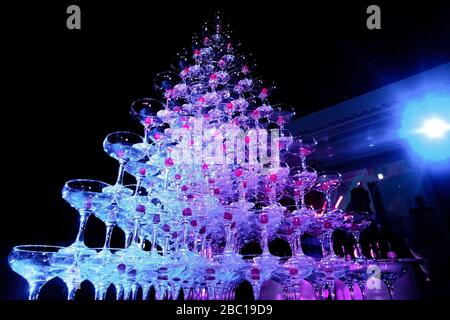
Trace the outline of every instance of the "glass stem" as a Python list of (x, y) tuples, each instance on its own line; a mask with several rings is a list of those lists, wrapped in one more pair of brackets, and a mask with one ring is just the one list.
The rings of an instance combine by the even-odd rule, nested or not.
[(146, 144), (148, 144), (148, 141), (149, 129), (146, 125), (144, 128), (144, 141), (142, 141)]
[(324, 259), (327, 255), (327, 250), (325, 248), (325, 234), (324, 234), (320, 236), (319, 237), (319, 241), (321, 246), (322, 252), (322, 256)]
[(306, 170), (306, 157), (304, 156), (301, 157), (301, 161), (302, 169), (305, 170)]
[(326, 197), (327, 207), (326, 212), (329, 213), (333, 210), (332, 205), (330, 192), (328, 192), (326, 193)]
[(264, 224), (262, 228), (261, 234), (262, 236), (263, 251), (263, 255), (270, 255), (270, 253), (268, 243), (268, 237), (267, 226)]
[(119, 167), (117, 179), (115, 184), (116, 186), (120, 186), (122, 185), (124, 172), (125, 166), (124, 167), (125, 161), (122, 159), (120, 159), (119, 162)]
[(135, 193), (136, 194), (138, 193), (141, 187), (142, 183), (142, 179), (143, 178), (140, 177), (136, 178), (136, 182)]
[(37, 300), (41, 289), (45, 283), (45, 281), (40, 281), (38, 282), (34, 282), (29, 284), (30, 286), (29, 291), (29, 295), (28, 300)]
[(182, 244), (183, 248), (188, 249), (187, 241), (188, 235), (188, 221), (186, 220), (184, 221), (183, 222), (183, 242)]
[(150, 296), (150, 285), (146, 284), (144, 284), (140, 287), (142, 287), (142, 300), (149, 300)]
[(122, 300), (124, 297), (124, 289), (123, 285), (119, 285), (121, 284), (117, 285), (116, 290), (116, 300)]
[(104, 244), (103, 248), (110, 248), (110, 243), (112, 235), (113, 229), (114, 231), (115, 223), (112, 223), (110, 222), (106, 224), (106, 235)]
[(169, 250), (169, 244), (170, 238), (171, 237), (167, 236), (166, 235), (163, 249), (163, 256), (166, 256), (168, 254)]
[(228, 253), (233, 252), (232, 241), (232, 236), (231, 229), (229, 224), (226, 224), (225, 227), (226, 241), (226, 245), (224, 251), (226, 253)]
[(75, 243), (79, 245), (83, 245), (84, 247), (84, 236), (85, 230), (87, 223), (89, 217), (91, 213), (91, 211), (85, 210), (81, 210), (80, 213), (80, 219), (79, 230), (76, 239)]
[(153, 225), (152, 236), (152, 241), (151, 245), (152, 245), (151, 249), (153, 254), (157, 254), (156, 236), (157, 232), (157, 224), (155, 224)]
[(302, 247), (302, 242), (301, 238), (302, 236), (302, 232), (299, 232), (297, 237), (296, 246), (296, 254), (297, 256), (301, 256), (304, 255)]
[(306, 192), (302, 191), (300, 193), (300, 204), (302, 208), (305, 207), (305, 193)]
[(139, 245), (139, 235), (140, 223), (138, 218), (135, 218), (134, 223), (133, 242), (132, 240), (133, 244), (140, 246)]
[(333, 300), (335, 300), (335, 289), (334, 280), (330, 281), (329, 280), (327, 284), (328, 286), (328, 291), (329, 295), (328, 299)]
[(364, 281), (359, 281), (358, 284), (359, 287), (361, 292), (362, 298), (364, 300), (366, 300), (366, 288), (365, 290), (366, 282)]
[(167, 190), (168, 183), (168, 179), (169, 169), (165, 168), (164, 171), (164, 190)]
[(327, 235), (329, 247), (330, 254), (333, 256), (336, 256), (334, 249), (333, 241), (332, 236), (332, 232), (328, 232)]
[(260, 293), (261, 285), (259, 281), (254, 281), (252, 288), (253, 287), (254, 300), (258, 300), (259, 298)]
[(295, 193), (294, 198), (296, 210), (299, 210), (301, 206), (300, 196), (296, 194)]
[(102, 285), (100, 285), (95, 287), (95, 300), (104, 300), (106, 295), (106, 288)]
[(356, 242), (356, 252), (358, 256), (358, 258), (361, 258), (362, 256), (362, 251), (360, 243), (360, 233), (359, 231), (355, 231), (353, 234), (354, 238)]
[(243, 185), (244, 185), (244, 181), (242, 179), (239, 183), (239, 196), (240, 200), (238, 201), (245, 202), (246, 200), (246, 196), (245, 189)]
[(389, 293), (390, 299), (390, 300), (394, 300), (394, 291), (393, 282), (392, 284), (389, 280), (389, 282), (385, 282), (386, 285)]
[(75, 299), (75, 295), (77, 290), (77, 287), (75, 286), (68, 286), (68, 291), (67, 300), (73, 300)]
[(348, 281), (346, 284), (349, 290), (350, 295), (350, 299), (353, 300), (355, 300), (354, 293), (354, 285), (353, 281)]
[(125, 231), (125, 239), (124, 248), (128, 248), (130, 246), (133, 236), (133, 232), (129, 231)]
[(311, 286), (313, 286), (315, 298), (317, 300), (322, 300), (321, 287), (319, 284), (314, 284)]

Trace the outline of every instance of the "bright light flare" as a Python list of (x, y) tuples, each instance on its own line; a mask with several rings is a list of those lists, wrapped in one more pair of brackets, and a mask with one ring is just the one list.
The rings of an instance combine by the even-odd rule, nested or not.
[(444, 137), (447, 132), (450, 131), (450, 124), (438, 118), (432, 118), (425, 120), (425, 121), (421, 128), (420, 128), (415, 132), (420, 133), (426, 135), (427, 137), (432, 139), (436, 139)]

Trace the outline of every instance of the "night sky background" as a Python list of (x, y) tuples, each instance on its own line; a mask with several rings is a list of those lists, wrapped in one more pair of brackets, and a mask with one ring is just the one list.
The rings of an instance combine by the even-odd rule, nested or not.
[[(253, 53), (258, 63), (256, 73), (269, 83), (275, 82), (278, 88), (271, 101), (296, 105), (298, 116), (305, 115), (450, 61), (450, 6), (448, 1), (316, 1), (260, 3), (243, 6), (243, 2), (221, 1), (215, 5), (189, 0), (182, 5), (173, 2), (129, 1), (113, 4), (108, 1), (82, 1), (73, 0), (33, 3), (20, 2), (2, 10), (2, 22), (7, 24), (2, 29), (2, 107), (1, 126), (3, 177), (0, 259), (0, 299), (22, 299), (26, 297), (26, 282), (7, 268), (6, 259), (11, 247), (18, 244), (70, 244), (76, 236), (78, 214), (61, 199), (61, 190), (66, 180), (77, 178), (90, 178), (114, 183), (118, 163), (103, 152), (102, 141), (109, 132), (120, 130), (142, 131), (129, 115), (129, 105), (137, 98), (154, 96), (152, 90), (153, 76), (169, 68), (176, 53), (189, 44), (192, 34), (199, 31), (203, 23), (220, 10), (235, 32), (234, 37), (242, 43), (244, 52)], [(371, 4), (379, 4), (382, 14), (382, 30), (366, 29), (366, 7)], [(81, 8), (82, 30), (66, 30), (66, 7), (77, 3)], [(89, 247), (102, 245), (104, 230), (101, 222), (92, 220), (85, 237)]]

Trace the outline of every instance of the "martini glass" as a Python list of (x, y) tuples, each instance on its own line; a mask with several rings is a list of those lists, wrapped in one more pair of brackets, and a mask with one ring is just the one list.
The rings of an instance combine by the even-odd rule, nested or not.
[(342, 179), (340, 174), (335, 172), (322, 172), (317, 176), (316, 181), (313, 188), (316, 190), (325, 194), (326, 202), (327, 205), (325, 213), (326, 214), (333, 212), (333, 205), (331, 197), (331, 193), (337, 189), (341, 183)]
[(329, 297), (331, 300), (335, 300), (335, 280), (340, 278), (344, 276), (347, 271), (348, 266), (344, 260), (337, 258), (328, 256), (322, 259), (317, 263), (316, 268), (319, 272), (323, 273), (326, 284), (328, 288)]
[(263, 123), (267, 123), (269, 120), (274, 111), (273, 107), (269, 104), (264, 103), (251, 112), (252, 117), (256, 122), (258, 128), (262, 128), (263, 126), (261, 123), (261, 119)]
[(281, 131), (283, 131), (285, 125), (291, 121), (294, 117), (296, 113), (294, 107), (290, 105), (281, 103), (272, 106), (273, 110), (274, 111), (270, 114), (269, 119), (275, 122), (279, 125)]
[(94, 212), (95, 216), (104, 222), (106, 226), (106, 232), (104, 246), (105, 249), (110, 247), (110, 243), (112, 235), (114, 229), (117, 224), (119, 218), (125, 217), (125, 211), (120, 208), (117, 204), (112, 204), (104, 208), (99, 209)]
[[(301, 281), (311, 275), (314, 269), (316, 264), (314, 258), (304, 255), (302, 251), (297, 249), (297, 251), (283, 266), (284, 272), (288, 275), (289, 279), (289, 283), (292, 288), (291, 292), (289, 292), (289, 296), (293, 296), (296, 300), (300, 298), (300, 285)], [(300, 243), (299, 247), (302, 245)]]
[(307, 209), (305, 202), (305, 195), (313, 186), (315, 182), (317, 177), (317, 173), (313, 168), (307, 167), (306, 168), (300, 167), (292, 168), (291, 173), (291, 184), (294, 191), (294, 199), (296, 203), (297, 210), (303, 209), (303, 210)]
[(302, 249), (301, 238), (303, 234), (309, 227), (313, 221), (313, 218), (310, 213), (300, 210), (296, 210), (289, 217), (292, 227), (292, 238), (290, 242), (292, 256), (284, 265), (284, 270), (288, 275), (290, 279), (289, 281), (293, 286), (293, 297), (300, 296), (300, 282), (307, 277), (311, 275), (315, 267), (315, 260), (311, 257), (305, 255)]
[(129, 161), (125, 166), (125, 171), (135, 177), (136, 181), (137, 188), (139, 188), (144, 180), (159, 173), (160, 169), (158, 167), (154, 166), (146, 161), (146, 159), (145, 158), (137, 161)]
[(94, 248), (89, 253), (79, 256), (79, 263), (81, 272), (84, 278), (88, 280), (93, 284), (95, 291), (95, 300), (105, 300), (106, 292), (113, 279), (113, 275), (115, 272), (115, 266), (113, 263), (113, 256), (117, 251), (121, 251), (123, 249), (107, 248)]
[(381, 280), (385, 283), (387, 287), (389, 292), (390, 298), (392, 301), (394, 298), (394, 283), (406, 273), (407, 269), (407, 264), (397, 259), (384, 259), (382, 260), (377, 260), (377, 264), (381, 272)]
[(358, 213), (345, 213), (344, 215), (345, 223), (342, 228), (343, 229), (349, 231), (353, 236), (355, 240), (356, 244), (356, 249), (358, 258), (366, 259), (362, 252), (362, 249), (360, 243), (360, 238), (361, 232), (370, 226), (371, 222), (370, 217), (368, 213)]
[(278, 201), (283, 194), (282, 190), (283, 190), (289, 175), (290, 170), (287, 164), (282, 162), (276, 167), (272, 167), (268, 169), (266, 174), (263, 178), (263, 193), (267, 194), (269, 206), (265, 208), (274, 210), (275, 212), (280, 210), (284, 211), (285, 209)]
[(308, 156), (316, 150), (318, 142), (312, 137), (306, 136), (302, 136), (304, 137), (296, 137), (294, 138), (294, 142), (291, 146), (291, 148), (290, 148), (292, 152), (299, 155), (301, 160), (302, 168), (306, 169), (307, 165), (306, 164), (306, 157)]
[(309, 282), (313, 288), (315, 297), (315, 300), (323, 300), (323, 291), (326, 285), (326, 275), (321, 269), (317, 268), (316, 267), (313, 271), (305, 280)]
[(64, 272), (65, 268), (57, 264), (53, 264), (54, 257), (61, 248), (63, 247), (42, 245), (21, 245), (13, 248), (8, 258), (8, 262), (11, 269), (27, 280), (29, 287), (29, 300), (37, 300), (41, 289), (46, 282), (58, 276)]
[(132, 220), (134, 225), (133, 238), (131, 245), (126, 250), (121, 253), (126, 254), (124, 253), (134, 254), (138, 257), (148, 256), (149, 255), (142, 250), (142, 245), (140, 241), (140, 230), (143, 217), (151, 211), (154, 206), (151, 201), (148, 191), (144, 188), (136, 185), (130, 185), (126, 187), (132, 192), (130, 196), (128, 192), (120, 194), (117, 198), (117, 205), (126, 212), (126, 217), (130, 220)]
[(121, 131), (109, 134), (105, 139), (103, 143), (104, 151), (111, 157), (119, 161), (119, 169), (117, 179), (115, 185), (106, 187), (103, 191), (107, 193), (117, 194), (121, 192), (126, 192), (129, 194), (130, 190), (123, 186), (123, 177), (126, 163), (130, 161), (136, 161), (145, 157), (145, 153), (138, 148), (134, 147), (134, 145), (139, 144), (143, 142), (143, 138), (135, 133)]
[(69, 247), (63, 250), (89, 250), (85, 245), (83, 240), (86, 226), (89, 217), (92, 212), (106, 207), (112, 203), (114, 199), (114, 195), (102, 192), (104, 189), (110, 187), (109, 185), (103, 182), (95, 180), (80, 179), (76, 180), (69, 180), (64, 186), (62, 192), (62, 198), (66, 201), (80, 213), (80, 221), (78, 234), (74, 243)]
[(366, 283), (369, 276), (367, 272), (367, 268), (370, 263), (367, 259), (357, 258), (358, 259), (348, 261), (348, 271), (345, 276), (345, 281), (349, 289), (352, 301), (354, 298), (354, 292), (353, 287), (355, 282), (357, 283), (360, 289), (363, 300), (367, 299), (366, 298)]
[(93, 251), (84, 251), (64, 250), (64, 248), (59, 251), (55, 253), (51, 261), (52, 266), (59, 268), (63, 268), (65, 270), (57, 277), (61, 278), (67, 287), (67, 300), (74, 300), (76, 292), (80, 287), (81, 283), (86, 279), (81, 272), (80, 264), (79, 263), (80, 259), (83, 255)]
[(251, 180), (255, 179), (255, 177), (259, 174), (260, 166), (256, 164), (244, 164), (234, 169), (232, 174), (235, 176), (236, 181), (238, 185), (238, 201), (231, 203), (230, 207), (238, 209), (239, 208), (245, 211), (254, 208), (254, 203), (247, 200), (249, 190), (249, 185), (251, 185)]
[(255, 295), (255, 300), (259, 295), (259, 291), (263, 282), (269, 279), (274, 271), (279, 267), (279, 259), (274, 256), (270, 253), (268, 245), (269, 243), (269, 232), (273, 230), (279, 224), (282, 215), (282, 211), (273, 209), (267, 209), (267, 208), (259, 213), (258, 218), (258, 223), (261, 229), (261, 241), (262, 251), (263, 251), (261, 255), (253, 259), (255, 264), (252, 268), (251, 275), (253, 278), (256, 269), (260, 269), (259, 275), (259, 279), (251, 279), (258, 280), (254, 287), (255, 293), (258, 295)]
[(130, 112), (133, 118), (137, 120), (144, 128), (144, 137), (143, 142), (135, 146), (145, 152), (148, 156), (148, 152), (151, 150), (151, 146), (149, 143), (149, 133), (151, 128), (159, 126), (162, 124), (162, 120), (158, 116), (158, 112), (165, 110), (165, 106), (162, 102), (149, 98), (145, 98), (136, 100), (132, 103)]
[(132, 195), (124, 194), (120, 194), (117, 198), (117, 205), (126, 213), (122, 221), (119, 220), (119, 224), (125, 226), (126, 240), (125, 249), (116, 254), (117, 270), (116, 275), (118, 279), (118, 286), (117, 298), (129, 299), (135, 297), (137, 293), (138, 285), (137, 280), (140, 263), (148, 258), (149, 254), (142, 249), (144, 238), (142, 234), (142, 226), (146, 223), (142, 220), (148, 213), (152, 205), (147, 190), (141, 187), (136, 190), (136, 185), (125, 186), (131, 190)]
[(156, 75), (154, 79), (154, 89), (159, 92), (163, 94), (166, 99), (173, 99), (174, 97), (174, 90), (173, 90), (176, 85), (180, 83), (181, 79), (180, 76), (173, 72), (165, 71)]

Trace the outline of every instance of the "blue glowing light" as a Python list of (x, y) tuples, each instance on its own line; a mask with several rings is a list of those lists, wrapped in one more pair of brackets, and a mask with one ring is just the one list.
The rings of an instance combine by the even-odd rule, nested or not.
[(450, 130), (450, 124), (449, 124), (443, 120), (438, 118), (429, 118), (431, 119), (426, 119), (422, 127), (417, 130), (418, 133), (420, 133), (424, 134), (430, 138), (434, 139), (441, 138)]
[(399, 133), (401, 137), (407, 140), (412, 150), (426, 160), (431, 161), (441, 161), (450, 158), (450, 92), (447, 94), (442, 94), (428, 95), (422, 98), (411, 101), (405, 105), (400, 128)]

